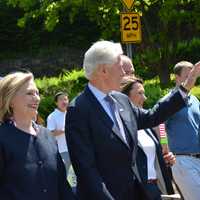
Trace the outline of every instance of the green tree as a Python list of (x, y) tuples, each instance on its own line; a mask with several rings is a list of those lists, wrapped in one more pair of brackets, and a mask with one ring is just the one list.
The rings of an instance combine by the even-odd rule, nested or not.
[[(143, 40), (141, 45), (138, 45), (136, 49), (136, 54), (146, 53), (145, 58), (141, 57), (140, 65), (151, 66), (155, 68), (158, 75), (159, 75), (162, 86), (164, 86), (169, 82), (170, 66), (173, 63), (177, 61), (176, 49), (179, 42), (189, 41), (194, 37), (198, 37), (200, 26), (200, 1), (192, 0), (135, 0), (133, 10), (139, 12), (142, 17)], [(67, 16), (71, 24), (75, 23), (80, 16), (81, 11), (91, 21), (95, 23), (99, 27), (100, 37), (106, 39), (119, 40), (120, 36), (119, 29), (119, 13), (123, 10), (123, 6), (120, 0), (4, 0), (10, 5), (24, 9), (24, 15), (18, 19), (18, 24), (21, 28), (28, 24), (33, 20), (42, 20), (44, 25), (47, 30), (52, 31), (57, 27), (59, 23), (63, 22), (62, 18)]]
[[(44, 25), (48, 31), (52, 31), (56, 26), (61, 21), (62, 13), (68, 11), (68, 13), (71, 23), (73, 23), (75, 18), (79, 17), (80, 11), (85, 12), (88, 17), (91, 21), (95, 21), (101, 28), (102, 32), (102, 37), (109, 37), (115, 35), (117, 31), (116, 27), (119, 27), (119, 13), (123, 10), (123, 6), (120, 0), (87, 0), (7, 0), (8, 4), (13, 6), (22, 8), (25, 12), (23, 17), (18, 20), (18, 25), (22, 27), (31, 19), (36, 19), (42, 17), (44, 21)], [(159, 0), (150, 1), (148, 0), (139, 0), (135, 1), (135, 5), (134, 10), (141, 12), (144, 6), (145, 9), (153, 4)]]
[[(158, 1), (150, 7), (149, 7), (147, 12), (142, 12), (144, 13), (143, 18), (145, 32), (145, 36), (148, 41), (148, 47), (157, 55), (157, 59), (151, 59), (156, 60), (157, 72), (159, 75), (162, 87), (169, 83), (170, 73), (170, 64), (177, 62), (177, 56), (176, 52), (178, 44), (183, 41), (189, 41), (193, 39), (193, 37), (197, 37), (200, 30), (200, 14), (199, 10), (200, 6), (200, 1), (190, 0), (167, 0), (163, 1)], [(155, 63), (151, 63), (151, 61), (148, 61), (152, 64), (155, 65)]]

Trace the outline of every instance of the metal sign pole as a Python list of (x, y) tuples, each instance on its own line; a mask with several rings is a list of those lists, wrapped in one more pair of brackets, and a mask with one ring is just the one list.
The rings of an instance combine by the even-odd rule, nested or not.
[(124, 6), (123, 7), (123, 11), (124, 12), (120, 13), (120, 21), (121, 25), (120, 29), (121, 33), (121, 39), (123, 43), (126, 43), (126, 53), (128, 57), (130, 57), (131, 61), (133, 58), (133, 47), (131, 43), (136, 43), (141, 41), (141, 26), (140, 17), (139, 13), (135, 12), (131, 12), (132, 9), (134, 4), (134, 0), (121, 0)]
[(126, 53), (128, 57), (129, 57), (132, 61), (133, 57), (132, 44), (126, 44)]
[[(132, 60), (133, 59), (132, 50), (132, 44), (130, 43), (128, 44), (126, 44), (126, 55)], [(127, 9), (124, 5), (123, 7), (123, 11), (126, 12), (127, 12)]]

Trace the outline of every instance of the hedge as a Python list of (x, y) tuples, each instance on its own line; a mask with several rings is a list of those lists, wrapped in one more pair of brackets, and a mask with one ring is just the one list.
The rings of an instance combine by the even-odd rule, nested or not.
[[(82, 91), (87, 83), (88, 82), (84, 76), (84, 74), (83, 70), (73, 70), (72, 72), (68, 72), (66, 71), (61, 75), (58, 77), (53, 77), (49, 78), (45, 77), (41, 79), (36, 79), (36, 83), (39, 90), (40, 91), (41, 101), (39, 108), (39, 113), (41, 117), (45, 120), (46, 120), (47, 116), (53, 111), (55, 107), (54, 100), (54, 96), (57, 92), (62, 91), (67, 93), (69, 97), (70, 101), (71, 100), (78, 94)], [(146, 80), (144, 83), (145, 91), (147, 98), (146, 102), (145, 103), (145, 108), (148, 108), (153, 106), (156, 102), (170, 91), (170, 87), (163, 90), (160, 87), (160, 83), (158, 77), (153, 78), (155, 79)], [(192, 91), (192, 93), (198, 97), (200, 100), (200, 89), (199, 85), (195, 87), (194, 87)], [(172, 82), (171, 80), (171, 85), (174, 85), (174, 76), (171, 76)]]
[(44, 77), (41, 79), (36, 79), (36, 84), (39, 90), (40, 94), (41, 100), (39, 108), (39, 113), (42, 118), (46, 120), (47, 116), (54, 110), (55, 106), (54, 97), (56, 93), (60, 91), (65, 92), (68, 94), (70, 100), (72, 99), (79, 93), (83, 90), (87, 82), (87, 80), (84, 76), (84, 74), (83, 70), (74, 70), (70, 72), (65, 71), (63, 74), (58, 77), (54, 77), (48, 78), (49, 77)]

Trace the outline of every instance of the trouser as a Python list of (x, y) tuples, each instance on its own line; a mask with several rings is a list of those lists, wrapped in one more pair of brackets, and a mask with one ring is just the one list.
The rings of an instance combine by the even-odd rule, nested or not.
[(68, 152), (64, 152), (60, 153), (64, 163), (65, 163), (66, 172), (67, 176), (67, 178), (73, 190), (74, 192), (75, 190), (75, 188), (77, 184), (76, 176), (72, 166), (71, 163), (70, 159), (69, 154)]
[(144, 185), (146, 189), (149, 193), (150, 197), (151, 195), (152, 200), (161, 200), (161, 192), (156, 183), (148, 183)]
[(68, 173), (71, 163), (70, 159), (69, 154), (68, 152), (64, 152), (60, 153), (61, 156), (65, 165), (66, 170), (66, 174), (68, 174)]
[(200, 158), (196, 158), (191, 156), (179, 155), (177, 155), (176, 158), (176, 163), (173, 165), (172, 170), (173, 175), (174, 179), (180, 190), (184, 198), (184, 200), (199, 200), (200, 198)]

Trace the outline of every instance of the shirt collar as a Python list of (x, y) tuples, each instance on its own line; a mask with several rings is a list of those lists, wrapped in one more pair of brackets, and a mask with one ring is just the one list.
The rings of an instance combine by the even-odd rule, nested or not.
[(104, 98), (105, 98), (107, 94), (104, 93), (90, 83), (88, 83), (88, 86), (91, 91), (98, 100), (98, 101), (102, 102), (100, 101), (104, 100)]
[(66, 112), (67, 111), (63, 112), (59, 110), (60, 109), (55, 108), (55, 112), (65, 114)]
[[(175, 88), (171, 90), (174, 91), (175, 91), (179, 89), (179, 86), (175, 86)], [(190, 97), (191, 96), (191, 92), (190, 91), (187, 95), (187, 97)]]

